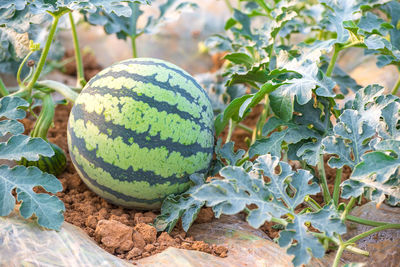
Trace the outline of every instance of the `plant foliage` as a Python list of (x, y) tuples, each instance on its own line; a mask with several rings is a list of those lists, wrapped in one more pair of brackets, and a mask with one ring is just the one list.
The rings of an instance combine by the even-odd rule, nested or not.
[[(0, 195), (2, 196), (0, 200), (0, 216), (6, 216), (14, 210), (16, 200), (11, 191), (16, 190), (17, 201), (22, 201), (19, 210), (20, 214), (25, 218), (29, 218), (35, 215), (39, 225), (51, 229), (59, 229), (64, 219), (63, 214), (65, 210), (64, 204), (56, 196), (44, 193), (37, 193), (33, 191), (33, 188), (40, 186), (48, 192), (54, 194), (62, 190), (62, 185), (53, 175), (45, 173), (34, 167), (17, 166), (10, 168), (5, 165), (0, 165)], [(2, 118), (0, 125), (0, 132), (3, 139), (8, 137), (8, 141), (4, 142), (0, 142), (0, 159), (5, 160), (19, 160), (23, 157), (29, 160), (38, 160), (40, 155), (49, 157), (55, 154), (49, 143), (40, 138), (33, 138), (22, 134), (24, 130), (23, 125), (16, 120), (25, 118), (25, 113), (24, 109), (30, 105), (24, 99), (17, 97), (4, 97), (0, 99), (0, 118)]]

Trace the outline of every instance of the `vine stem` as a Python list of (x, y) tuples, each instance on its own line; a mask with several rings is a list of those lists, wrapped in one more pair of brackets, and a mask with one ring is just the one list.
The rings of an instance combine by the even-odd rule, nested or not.
[(256, 139), (262, 136), (262, 129), (265, 123), (265, 121), (269, 115), (269, 98), (268, 94), (266, 95), (265, 96), (265, 102), (264, 107), (262, 111), (256, 124), (256, 128), (253, 130), (251, 144), (255, 144), (253, 143), (257, 140)]
[(317, 165), (320, 180), (323, 192), (324, 201), (326, 204), (330, 202), (331, 200), (331, 194), (330, 196), (328, 185), (325, 171), (324, 164), (323, 154), (321, 154), (320, 153), (319, 158)]
[(234, 122), (231, 118), (229, 121), (229, 126), (228, 133), (226, 138), (225, 143), (227, 143), (231, 141), (232, 134), (236, 126), (236, 122)]
[(350, 215), (347, 215), (346, 218), (346, 220), (354, 222), (365, 225), (378, 227), (379, 226), (387, 225), (389, 223), (374, 221), (365, 219)]
[(0, 97), (3, 97), (9, 95), (9, 93), (7, 89), (6, 88), (5, 84), (4, 84), (2, 79), (0, 77)]
[(42, 104), (42, 109), (37, 120), (31, 133), (32, 138), (33, 137), (39, 137), (47, 141), (47, 136), (48, 130), (52, 124), (55, 112), (55, 105), (53, 101), (52, 96), (49, 94), (45, 94), (42, 98), (43, 103)]
[(34, 85), (37, 81), (45, 64), (50, 47), (54, 37), (59, 20), (59, 19), (64, 13), (65, 12), (61, 12), (56, 14), (50, 13), (53, 17), (53, 21), (46, 42), (45, 46), (41, 54), (38, 64), (37, 68), (31, 80), (27, 86), (28, 94), (30, 96)]
[(395, 88), (393, 88), (391, 93), (394, 95), (396, 95), (398, 90), (400, 87), (400, 74), (399, 72), (399, 76), (397, 81), (394, 87)]
[(335, 44), (334, 47), (334, 52), (331, 59), (327, 69), (326, 74), (329, 78), (330, 77), (334, 69), (337, 58), (340, 51), (341, 50), (339, 44)]
[(238, 122), (237, 127), (242, 129), (249, 133), (252, 133), (253, 131), (253, 129), (241, 123), (239, 123)]
[(344, 244), (340, 244), (342, 245), (339, 245), (339, 248), (337, 252), (336, 253), (334, 261), (332, 267), (338, 267), (340, 262), (340, 259), (346, 247)]
[(75, 54), (76, 67), (77, 71), (77, 87), (81, 87), (85, 86), (86, 82), (84, 74), (84, 68), (81, 54), (79, 44), (77, 32), (73, 17), (72, 12), (69, 12), (69, 18), (71, 25), (71, 29)]
[(400, 224), (387, 224), (385, 225), (379, 226), (369, 230), (354, 237), (346, 241), (345, 244), (349, 245), (354, 243), (359, 240), (377, 232), (388, 229), (400, 229)]
[(356, 198), (352, 197), (346, 207), (344, 211), (341, 216), (341, 220), (343, 221), (347, 217), (349, 212), (350, 212), (356, 201)]
[(137, 54), (136, 41), (136, 36), (130, 36), (131, 40), (132, 52), (132, 56), (133, 58), (137, 58)]
[(38, 82), (35, 84), (42, 87), (45, 87), (53, 90), (59, 93), (64, 96), (67, 100), (73, 103), (74, 103), (79, 94), (74, 91), (69, 87), (61, 83), (51, 80), (46, 80)]
[(334, 185), (333, 198), (334, 204), (337, 208), (339, 202), (340, 190), (340, 186), (342, 175), (342, 168), (338, 169), (336, 169), (336, 175)]
[(29, 58), (33, 53), (33, 51), (30, 51), (25, 57), (19, 66), (17, 73), (17, 82), (21, 89), (22, 88), (24, 87), (24, 85), (21, 80), (21, 75), (22, 69), (25, 64)]

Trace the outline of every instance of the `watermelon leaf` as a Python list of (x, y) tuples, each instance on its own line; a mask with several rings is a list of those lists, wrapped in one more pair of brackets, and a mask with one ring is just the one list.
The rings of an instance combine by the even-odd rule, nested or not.
[(196, 191), (200, 186), (204, 184), (204, 176), (200, 174), (193, 174), (189, 177), (193, 183), (193, 185), (189, 190), (184, 193), (180, 195), (171, 195), (166, 198), (163, 203), (161, 209), (161, 214), (155, 219), (154, 224), (158, 232), (159, 231), (166, 231), (169, 233), (171, 232), (180, 218), (182, 219), (182, 226), (185, 231), (189, 231), (188, 230), (195, 220), (202, 207), (204, 206), (204, 201), (200, 201), (190, 197), (190, 194)]
[(0, 216), (7, 216), (13, 211), (15, 204), (15, 199), (11, 191), (16, 188), (17, 200), (22, 202), (19, 210), (21, 215), (25, 218), (29, 218), (34, 214), (37, 216), (39, 225), (51, 229), (59, 230), (64, 219), (63, 214), (65, 210), (64, 204), (55, 196), (43, 193), (34, 193), (33, 188), (37, 186), (41, 186), (47, 191), (54, 194), (62, 190), (62, 184), (52, 175), (41, 172), (38, 168), (34, 167), (17, 166), (11, 169), (4, 165), (0, 166), (0, 195), (4, 196), (0, 200)]
[(328, 163), (331, 168), (341, 168), (346, 165), (353, 169), (355, 165), (361, 162), (362, 155), (371, 149), (369, 140), (375, 135), (375, 128), (363, 120), (356, 110), (345, 110), (339, 118), (340, 122), (334, 126), (334, 132), (336, 136), (330, 136), (326, 137), (322, 140), (322, 144), (324, 147), (324, 152), (328, 154), (333, 154), (338, 157), (331, 157)]
[[(25, 218), (29, 218), (35, 214), (38, 220), (38, 224), (46, 228), (59, 230), (64, 219), (63, 214), (65, 210), (64, 204), (56, 196), (43, 193), (35, 193), (33, 190), (34, 187), (40, 186), (48, 192), (54, 194), (62, 190), (62, 185), (53, 175), (45, 173), (34, 167), (17, 166), (12, 169), (5, 165), (0, 165), (0, 216), (8, 216), (14, 209), (16, 200), (12, 193), (15, 188), (17, 196), (17, 201), (22, 201), (19, 210), (21, 215)], [(20, 97), (11, 97), (7, 96), (0, 99), (0, 118), (7, 118), (4, 120), (0, 121), (0, 133), (3, 135), (10, 132), (12, 135), (7, 142), (0, 142), (0, 159), (13, 160), (19, 160), (23, 157), (29, 160), (35, 161), (39, 160), (39, 155), (51, 157), (55, 154), (49, 143), (40, 138), (33, 138), (21, 134), (24, 130), (23, 125), (15, 119), (23, 119), (26, 114), (23, 109), (30, 105)]]
[(150, 34), (157, 33), (160, 27), (165, 24), (172, 21), (177, 20), (182, 12), (191, 12), (198, 7), (196, 3), (186, 2), (179, 3), (175, 0), (170, 0), (158, 6), (160, 12), (158, 16), (149, 16), (146, 22), (142, 28), (137, 28), (137, 22), (139, 18), (143, 13), (139, 4), (150, 3), (148, 0), (143, 0), (139, 1), (129, 1), (128, 7), (124, 6), (124, 13), (118, 12), (111, 12), (100, 5), (95, 4), (97, 8), (95, 12), (91, 12), (91, 10), (83, 9), (82, 10), (85, 15), (86, 19), (90, 24), (103, 26), (106, 33), (109, 34), (115, 34), (120, 39), (135, 38), (143, 33)]
[[(307, 263), (312, 255), (316, 257), (323, 257), (325, 250), (318, 240), (304, 224), (309, 221), (312, 226), (331, 237), (335, 233), (341, 234), (346, 232), (346, 227), (340, 219), (333, 205), (327, 205), (317, 212), (296, 214), (295, 210), (304, 200), (306, 196), (318, 193), (320, 189), (316, 182), (309, 183), (313, 177), (308, 171), (302, 170), (294, 173), (286, 162), (279, 162), (279, 158), (268, 155), (259, 156), (250, 173), (241, 167), (228, 166), (219, 171), (224, 180), (216, 179), (204, 184), (191, 193), (192, 198), (205, 202), (207, 206), (212, 207), (216, 218), (223, 214), (235, 214), (244, 210), (248, 213), (246, 219), (252, 227), (257, 228), (267, 221), (286, 215), (293, 219), (286, 223), (286, 229), (281, 232), (278, 242), (282, 247), (288, 247), (287, 253), (294, 255), (293, 263), (297, 266)], [(265, 183), (261, 176), (267, 176), (270, 181)], [(248, 209), (249, 205), (254, 205), (256, 208)], [(279, 165), (280, 172), (276, 174), (276, 169)], [(298, 241), (301, 245), (293, 243), (294, 239)]]

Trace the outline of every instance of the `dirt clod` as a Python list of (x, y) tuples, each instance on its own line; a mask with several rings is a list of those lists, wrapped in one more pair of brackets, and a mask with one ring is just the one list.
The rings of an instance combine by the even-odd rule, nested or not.
[(133, 248), (134, 244), (132, 240), (133, 228), (125, 225), (117, 221), (113, 220), (100, 220), (97, 224), (95, 232), (95, 238), (97, 242), (101, 242), (102, 245), (107, 248), (107, 250), (114, 252), (114, 250), (122, 252), (131, 250)]
[(135, 231), (139, 232), (143, 237), (146, 243), (150, 244), (155, 242), (157, 238), (157, 231), (154, 227), (144, 223), (139, 223), (134, 227)]

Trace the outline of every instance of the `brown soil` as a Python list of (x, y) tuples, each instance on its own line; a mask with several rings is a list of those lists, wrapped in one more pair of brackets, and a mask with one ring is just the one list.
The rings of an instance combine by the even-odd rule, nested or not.
[[(104, 249), (120, 258), (128, 260), (134, 260), (149, 256), (160, 252), (171, 246), (173, 247), (201, 251), (222, 257), (227, 257), (227, 248), (221, 246), (211, 245), (201, 241), (197, 241), (185, 233), (179, 225), (173, 230), (171, 234), (165, 233), (157, 233), (156, 229), (150, 225), (158, 214), (151, 211), (145, 212), (122, 208), (108, 203), (103, 199), (91, 192), (82, 181), (75, 170), (68, 153), (66, 131), (69, 113), (71, 106), (57, 106), (54, 122), (55, 127), (50, 129), (48, 135), (49, 141), (58, 145), (66, 152), (68, 163), (66, 170), (58, 177), (63, 186), (63, 191), (56, 195), (64, 202), (66, 209), (64, 214), (65, 221), (81, 228)], [(204, 223), (213, 220), (213, 214), (210, 208), (205, 208), (200, 213), (195, 223)], [(33, 126), (33, 116), (23, 120), (27, 133)]]

